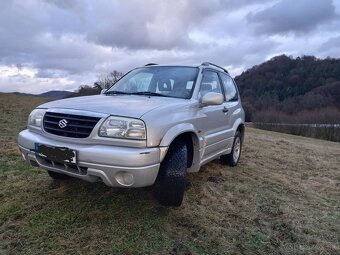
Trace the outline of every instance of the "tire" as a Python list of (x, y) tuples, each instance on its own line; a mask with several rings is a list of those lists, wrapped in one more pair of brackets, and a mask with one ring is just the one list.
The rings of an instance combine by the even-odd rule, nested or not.
[(161, 165), (159, 174), (157, 178), (156, 191), (156, 196), (160, 204), (164, 206), (168, 206), (179, 207), (182, 203), (186, 185), (187, 159), (187, 147), (185, 142), (180, 140), (175, 140), (170, 146), (166, 155)]
[(54, 179), (57, 180), (66, 180), (72, 178), (72, 177), (67, 175), (51, 171), (48, 171), (49, 176)]
[(239, 162), (241, 156), (242, 146), (242, 136), (240, 132), (238, 131), (237, 131), (234, 138), (232, 150), (230, 154), (224, 155), (221, 156), (220, 159), (221, 164), (226, 165), (232, 166), (236, 166)]

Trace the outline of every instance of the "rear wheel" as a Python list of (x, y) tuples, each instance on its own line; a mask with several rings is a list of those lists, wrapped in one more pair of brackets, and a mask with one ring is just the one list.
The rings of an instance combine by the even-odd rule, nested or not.
[(72, 178), (72, 177), (67, 175), (51, 171), (48, 171), (49, 176), (54, 179), (59, 180), (64, 180)]
[(187, 161), (187, 147), (185, 142), (180, 140), (175, 140), (170, 146), (166, 156), (161, 164), (156, 186), (156, 195), (158, 200), (161, 205), (168, 206), (174, 206), (178, 207), (182, 204), (186, 183)]
[(242, 147), (242, 137), (240, 132), (238, 130), (235, 135), (232, 149), (231, 153), (226, 155), (221, 156), (220, 159), (221, 163), (225, 165), (236, 166), (238, 163), (240, 159)]

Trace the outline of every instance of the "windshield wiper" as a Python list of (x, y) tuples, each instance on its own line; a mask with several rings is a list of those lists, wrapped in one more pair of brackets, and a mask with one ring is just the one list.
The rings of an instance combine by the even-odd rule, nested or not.
[(120, 91), (108, 91), (103, 94), (111, 94), (116, 95), (114, 94), (119, 95), (131, 95), (131, 93)]
[(134, 92), (129, 94), (134, 95), (139, 95), (154, 96), (169, 97), (169, 96), (159, 93), (147, 91), (143, 91), (139, 92)]

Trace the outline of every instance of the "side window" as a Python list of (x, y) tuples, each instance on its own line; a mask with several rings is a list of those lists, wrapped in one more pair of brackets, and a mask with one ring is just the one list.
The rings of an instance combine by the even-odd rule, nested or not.
[(213, 92), (222, 93), (221, 86), (219, 80), (218, 74), (216, 72), (210, 71), (204, 71), (202, 80), (201, 85), (200, 92), (202, 96), (205, 94), (209, 92)]
[(232, 79), (232, 78), (225, 74), (221, 74), (223, 73), (220, 74), (224, 89), (226, 101), (236, 101), (238, 98), (238, 94), (234, 83)]

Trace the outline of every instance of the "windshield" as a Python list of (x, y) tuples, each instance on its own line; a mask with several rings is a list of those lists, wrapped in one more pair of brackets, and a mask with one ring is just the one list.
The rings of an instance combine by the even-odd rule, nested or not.
[(187, 99), (191, 97), (195, 82), (198, 72), (198, 68), (194, 67), (144, 67), (133, 70), (118, 81), (105, 93), (108, 94), (132, 94), (141, 95), (158, 96), (173, 97)]

